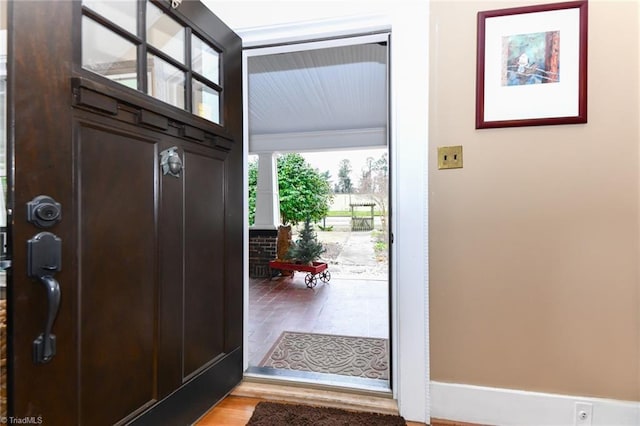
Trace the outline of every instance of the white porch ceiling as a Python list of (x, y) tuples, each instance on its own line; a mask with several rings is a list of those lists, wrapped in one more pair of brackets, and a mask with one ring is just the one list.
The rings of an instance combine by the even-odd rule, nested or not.
[(252, 56), (248, 58), (249, 91), (249, 114), (250, 152), (295, 151), (313, 151), (386, 146), (387, 140), (386, 134), (387, 118), (387, 45), (374, 43), (262, 56)]

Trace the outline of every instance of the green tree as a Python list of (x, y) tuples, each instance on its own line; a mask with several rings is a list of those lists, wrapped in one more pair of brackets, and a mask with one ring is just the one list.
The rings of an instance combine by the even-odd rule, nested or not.
[(249, 224), (252, 225), (255, 223), (256, 197), (257, 187), (258, 162), (259, 161), (255, 160), (248, 163), (248, 177), (249, 215)]
[[(295, 225), (308, 217), (313, 221), (319, 221), (327, 215), (333, 196), (330, 186), (328, 172), (322, 173), (310, 166), (299, 153), (289, 153), (279, 157), (277, 161), (277, 169), (280, 199), (280, 211), (282, 223)], [(256, 193), (257, 189), (258, 161), (251, 161), (248, 166), (249, 204), (249, 225), (255, 224)]]
[(386, 179), (388, 176), (388, 155), (385, 151), (377, 161), (376, 159), (374, 166), (374, 170), (381, 176)]
[(299, 153), (288, 153), (278, 158), (277, 165), (280, 200), (280, 208), (281, 220), (284, 225), (290, 224), (294, 225), (308, 218), (313, 221), (318, 221), (327, 215), (333, 196), (329, 182), (323, 174), (311, 167)]
[(307, 218), (304, 223), (304, 227), (300, 232), (299, 237), (289, 250), (288, 254), (288, 258), (294, 259), (304, 264), (312, 264), (312, 262), (318, 260), (320, 256), (325, 250), (322, 244), (317, 240), (317, 236), (311, 223), (309, 218)]
[(353, 190), (352, 185), (350, 174), (352, 170), (350, 160), (346, 159), (342, 159), (339, 164), (338, 179), (338, 183), (336, 187), (336, 192), (341, 193), (349, 193)]

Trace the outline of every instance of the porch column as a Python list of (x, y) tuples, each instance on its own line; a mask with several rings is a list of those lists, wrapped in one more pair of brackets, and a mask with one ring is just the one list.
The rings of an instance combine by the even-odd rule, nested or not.
[(277, 158), (275, 153), (260, 153), (258, 160), (258, 169), (256, 193), (256, 206), (254, 224), (251, 229), (276, 230), (280, 222), (279, 199), (277, 172)]
[(275, 153), (271, 152), (259, 153), (256, 193), (256, 204), (254, 224), (249, 231), (249, 277), (254, 278), (263, 278), (271, 276), (269, 261), (277, 258), (277, 229), (280, 222), (279, 205), (279, 196), (277, 174), (277, 159)]

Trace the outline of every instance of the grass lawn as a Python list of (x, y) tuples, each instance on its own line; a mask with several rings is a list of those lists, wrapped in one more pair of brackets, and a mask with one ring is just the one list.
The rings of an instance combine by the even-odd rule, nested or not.
[[(327, 215), (327, 217), (352, 217), (351, 211), (346, 210), (348, 211), (329, 211)], [(371, 212), (370, 211), (366, 211), (362, 210), (364, 211), (356, 211), (354, 212), (356, 217), (370, 217)], [(374, 216), (379, 217), (377, 216), (382, 216), (382, 213), (379, 211), (374, 211)]]

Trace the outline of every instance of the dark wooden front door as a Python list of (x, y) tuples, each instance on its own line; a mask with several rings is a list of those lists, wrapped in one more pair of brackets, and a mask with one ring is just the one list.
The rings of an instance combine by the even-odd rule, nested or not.
[[(129, 30), (102, 13), (102, 9), (76, 1), (14, 1), (9, 7), (9, 116), (13, 174), (10, 178), (11, 235), (13, 262), (8, 291), (10, 327), (9, 414), (17, 418), (33, 417), (48, 425), (189, 424), (237, 384), (242, 378), (242, 257), (243, 225), (241, 40), (198, 1), (185, 1), (174, 11), (168, 1), (138, 2), (132, 19), (140, 21)], [(43, 332), (50, 304), (42, 280), (28, 276), (28, 241), (44, 231), (61, 238), (61, 270), (50, 274), (60, 285), (60, 301), (52, 332), (56, 337), (56, 354), (47, 363), (34, 360), (33, 341)], [(84, 64), (93, 51), (87, 50), (85, 30), (96, 27), (133, 45), (131, 81), (138, 89), (130, 89), (99, 67), (90, 72)], [(184, 29), (186, 57), (175, 61), (145, 36), (144, 17), (150, 14), (154, 7)], [(159, 101), (151, 88), (162, 76), (152, 74), (152, 58), (174, 65), (183, 81), (176, 86), (184, 104), (175, 106)], [(27, 220), (27, 203), (40, 195), (48, 195), (61, 204), (61, 220), (44, 229)], [(214, 46), (220, 60), (220, 81), (208, 81), (195, 66), (193, 42)], [(219, 118), (204, 120), (196, 101), (198, 80), (219, 98)], [(167, 172), (161, 162), (171, 147), (184, 166)]]

